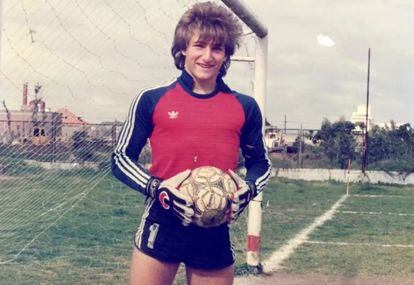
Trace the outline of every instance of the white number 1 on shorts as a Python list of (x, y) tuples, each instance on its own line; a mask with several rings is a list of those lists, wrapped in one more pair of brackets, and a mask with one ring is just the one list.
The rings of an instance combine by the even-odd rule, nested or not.
[(147, 244), (147, 247), (153, 249), (154, 247), (154, 242), (156, 238), (159, 228), (159, 224), (155, 223), (149, 227), (149, 230), (150, 232)]

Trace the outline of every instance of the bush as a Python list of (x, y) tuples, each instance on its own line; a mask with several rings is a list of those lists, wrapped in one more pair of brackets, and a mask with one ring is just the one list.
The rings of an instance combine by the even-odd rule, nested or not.
[(22, 160), (21, 159), (7, 158), (1, 157), (0, 162), (1, 167), (0, 174), (14, 176), (25, 175), (38, 174), (44, 171), (44, 170), (41, 166), (29, 165)]
[(371, 164), (369, 164), (369, 169), (372, 170), (395, 171), (395, 172), (404, 173), (413, 173), (414, 171), (414, 161), (409, 161), (401, 159), (389, 159), (387, 160), (383, 160), (375, 162)]

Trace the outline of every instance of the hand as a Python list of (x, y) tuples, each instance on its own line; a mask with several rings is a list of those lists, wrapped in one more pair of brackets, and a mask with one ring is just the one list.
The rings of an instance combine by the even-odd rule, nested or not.
[(229, 222), (232, 223), (235, 221), (247, 206), (248, 204), (258, 193), (256, 186), (251, 182), (247, 182), (231, 170), (228, 172), (235, 182), (237, 186), (237, 191), (233, 192), (230, 198), (231, 202), (229, 217)]
[(159, 201), (163, 209), (170, 211), (179, 218), (184, 226), (188, 226), (192, 222), (192, 218), (194, 214), (193, 205), (193, 200), (187, 195), (179, 190), (178, 191), (178, 186), (189, 176), (191, 172), (190, 170), (186, 170), (164, 181), (160, 182), (159, 186), (153, 191), (151, 196)]

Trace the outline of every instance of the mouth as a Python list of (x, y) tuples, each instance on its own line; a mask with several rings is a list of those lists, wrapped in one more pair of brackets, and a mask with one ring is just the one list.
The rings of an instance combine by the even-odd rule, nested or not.
[(208, 64), (198, 63), (198, 65), (204, 69), (209, 69), (214, 67), (214, 65)]

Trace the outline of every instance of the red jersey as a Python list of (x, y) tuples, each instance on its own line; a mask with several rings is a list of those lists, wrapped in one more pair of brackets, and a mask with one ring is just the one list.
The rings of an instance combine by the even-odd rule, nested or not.
[[(236, 170), (238, 163), (238, 155), (240, 148), (245, 159), (246, 172), (246, 179), (254, 183), (260, 192), (269, 179), (271, 167), (263, 141), (262, 124), (262, 116), (258, 106), (253, 98), (230, 90), (220, 77), (218, 78), (216, 90), (210, 94), (197, 94), (192, 91), (194, 82), (191, 76), (184, 70), (182, 75), (170, 85), (144, 91), (135, 98), (126, 121), (119, 137), (118, 143), (113, 156), (112, 165), (113, 173), (122, 181), (136, 190), (145, 193), (152, 176), (165, 179), (187, 169), (192, 169), (202, 166), (214, 166), (225, 171), (229, 169)], [(149, 138), (152, 151), (152, 165), (149, 171), (145, 170), (138, 162), (138, 156)]]

